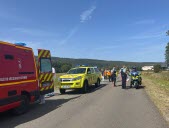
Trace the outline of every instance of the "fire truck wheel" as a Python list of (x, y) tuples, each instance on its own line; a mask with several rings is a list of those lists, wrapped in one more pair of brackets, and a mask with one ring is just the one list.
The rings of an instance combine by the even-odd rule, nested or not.
[(16, 115), (20, 115), (28, 111), (29, 105), (29, 100), (28, 96), (24, 95), (22, 95), (21, 99), (21, 103), (19, 107), (12, 109), (11, 113), (12, 111), (12, 114)]
[(65, 94), (66, 90), (64, 89), (60, 89), (60, 93), (63, 94)]

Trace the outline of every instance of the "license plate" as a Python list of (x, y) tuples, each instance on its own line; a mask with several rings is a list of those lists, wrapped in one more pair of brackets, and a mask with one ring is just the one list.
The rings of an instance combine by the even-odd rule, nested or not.
[(62, 86), (62, 88), (70, 88), (70, 86), (69, 85), (66, 85)]

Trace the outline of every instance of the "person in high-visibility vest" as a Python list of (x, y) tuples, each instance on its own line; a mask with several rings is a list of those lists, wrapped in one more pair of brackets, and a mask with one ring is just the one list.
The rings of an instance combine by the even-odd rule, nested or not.
[(107, 71), (105, 69), (104, 74), (104, 79), (107, 79)]
[(107, 73), (108, 79), (109, 77), (109, 82), (111, 82), (111, 72), (110, 69)]

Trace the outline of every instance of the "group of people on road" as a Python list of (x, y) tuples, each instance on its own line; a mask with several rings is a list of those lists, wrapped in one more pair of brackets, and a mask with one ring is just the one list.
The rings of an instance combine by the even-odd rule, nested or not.
[(136, 69), (134, 66), (133, 68), (131, 72), (130, 72), (128, 68), (124, 65), (120, 70), (121, 71), (117, 72), (116, 67), (112, 67), (114, 68), (112, 70), (108, 70), (106, 69), (103, 74), (104, 75), (104, 79), (109, 79), (109, 82), (112, 82), (115, 87), (116, 85), (116, 81), (118, 74), (119, 73), (121, 77), (122, 83), (122, 89), (126, 89), (126, 83), (129, 79), (128, 76), (134, 71), (136, 71)]
[(104, 79), (108, 79), (110, 81), (108, 82), (113, 82), (114, 86), (116, 86), (116, 78), (118, 74), (117, 75), (116, 67), (112, 67), (114, 68), (111, 70), (106, 69), (103, 73)]

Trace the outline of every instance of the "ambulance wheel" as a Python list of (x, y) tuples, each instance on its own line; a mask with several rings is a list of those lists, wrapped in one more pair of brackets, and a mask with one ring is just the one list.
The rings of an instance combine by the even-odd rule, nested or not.
[(81, 91), (84, 95), (88, 90), (88, 83), (89, 82), (85, 81), (82, 89), (81, 90)]
[(60, 89), (60, 93), (63, 94), (65, 94), (66, 90), (64, 89)]
[(100, 79), (97, 79), (97, 83), (95, 83), (95, 84), (96, 89), (99, 85), (100, 87)]
[(29, 100), (28, 96), (24, 95), (22, 95), (21, 98), (21, 103), (19, 107), (12, 109), (12, 112), (11, 110), (12, 114), (16, 115), (20, 115), (26, 113), (28, 111), (29, 107)]

